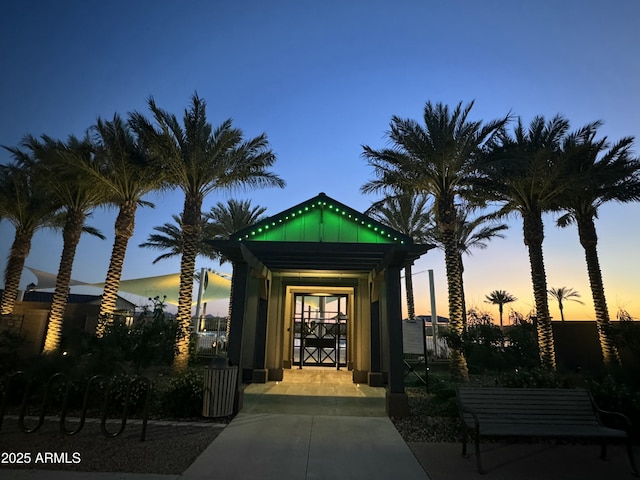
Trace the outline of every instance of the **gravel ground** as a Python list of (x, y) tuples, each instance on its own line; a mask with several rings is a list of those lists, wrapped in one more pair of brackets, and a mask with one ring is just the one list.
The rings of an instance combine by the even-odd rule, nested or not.
[(450, 416), (434, 416), (433, 414), (437, 409), (423, 388), (407, 388), (409, 399), (410, 416), (400, 419), (391, 418), (394, 425), (406, 442), (456, 442), (460, 440), (460, 429), (458, 419)]
[[(5, 418), (0, 435), (0, 478), (3, 468), (45, 469), (113, 472), (172, 474), (181, 474), (195, 459), (217, 436), (222, 430), (221, 426), (209, 423), (203, 423), (199, 426), (171, 426), (149, 423), (145, 442), (140, 441), (141, 425), (128, 425), (122, 435), (114, 438), (107, 438), (101, 434), (99, 423), (87, 423), (78, 435), (70, 436), (60, 434), (58, 422), (48, 421), (36, 433), (26, 434), (19, 430), (16, 420)], [(21, 465), (14, 463), (18, 458), (8, 453), (30, 453), (30, 463)], [(62, 454), (54, 462), (44, 463), (47, 453)], [(108, 430), (115, 431), (120, 425), (111, 425)]]

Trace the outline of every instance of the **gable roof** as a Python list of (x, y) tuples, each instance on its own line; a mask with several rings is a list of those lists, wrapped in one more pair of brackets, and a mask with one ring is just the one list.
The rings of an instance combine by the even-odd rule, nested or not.
[(314, 197), (235, 233), (227, 240), (217, 239), (205, 240), (229, 260), (250, 262), (257, 269), (265, 267), (272, 271), (303, 271), (318, 270), (338, 272), (357, 272), (362, 273), (381, 270), (391, 263), (411, 263), (434, 246), (414, 244), (411, 238), (321, 193)]
[(322, 192), (314, 197), (233, 234), (230, 238), (239, 242), (251, 241), (280, 242), (321, 242), (371, 244), (413, 244), (411, 238), (332, 198)]

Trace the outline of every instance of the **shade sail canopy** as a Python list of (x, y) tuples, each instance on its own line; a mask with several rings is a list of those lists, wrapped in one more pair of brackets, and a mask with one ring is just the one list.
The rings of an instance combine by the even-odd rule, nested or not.
[[(55, 274), (36, 269), (29, 267), (25, 267), (30, 271), (36, 276), (37, 280), (37, 284), (34, 288), (27, 288), (30, 289), (37, 290), (41, 290), (53, 288), (56, 286), (57, 274)], [(69, 285), (72, 286), (85, 285), (85, 283), (77, 280), (71, 279)], [(32, 285), (28, 286), (32, 287)]]
[[(149, 298), (166, 296), (165, 302), (174, 305), (178, 305), (178, 297), (180, 274), (172, 274), (124, 280), (120, 281), (119, 292), (132, 294)], [(207, 302), (222, 299), (229, 299), (231, 280), (212, 272), (208, 272), (206, 286), (203, 295), (202, 301)], [(56, 275), (27, 267), (38, 279), (37, 290), (54, 288)], [(104, 289), (104, 282), (98, 283), (89, 283), (73, 280), (71, 286), (85, 286)], [(198, 292), (196, 284), (194, 294)]]
[[(138, 278), (121, 281), (119, 291), (150, 298), (157, 296), (161, 297), (166, 296), (165, 302), (174, 305), (178, 305), (178, 295), (180, 279), (180, 274), (170, 274), (158, 276)], [(203, 294), (203, 302), (229, 298), (231, 281), (230, 280), (216, 274), (209, 272), (207, 285)], [(104, 283), (87, 284), (99, 288), (104, 288)], [(194, 293), (197, 293), (197, 284), (194, 288)]]

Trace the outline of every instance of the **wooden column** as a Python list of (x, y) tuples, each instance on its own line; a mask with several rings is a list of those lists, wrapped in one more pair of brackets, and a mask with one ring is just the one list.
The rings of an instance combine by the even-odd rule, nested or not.
[(242, 409), (243, 403), (242, 373), (243, 369), (242, 360), (243, 334), (245, 313), (249, 274), (249, 265), (245, 262), (235, 262), (232, 283), (232, 288), (233, 296), (231, 306), (231, 310), (230, 329), (228, 343), (228, 357), (230, 365), (238, 367), (238, 377), (234, 402), (234, 413), (238, 413)]
[(385, 285), (386, 295), (385, 310), (389, 350), (389, 362), (388, 382), (386, 398), (386, 409), (389, 416), (400, 418), (409, 415), (408, 398), (404, 388), (403, 340), (402, 326), (401, 281), (400, 277), (401, 267), (394, 263), (385, 269)]
[(266, 383), (268, 378), (268, 371), (265, 367), (266, 345), (267, 329), (268, 307), (268, 301), (261, 296), (259, 300), (258, 311), (258, 316), (256, 324), (254, 350), (254, 357), (252, 377), (252, 381), (255, 383)]
[(370, 371), (368, 375), (368, 384), (373, 387), (382, 387), (384, 384), (384, 379), (382, 365), (381, 331), (380, 314), (380, 303), (378, 299), (370, 304), (370, 324), (371, 328), (370, 341), (371, 342), (370, 349), (371, 355), (370, 359), (371, 365)]

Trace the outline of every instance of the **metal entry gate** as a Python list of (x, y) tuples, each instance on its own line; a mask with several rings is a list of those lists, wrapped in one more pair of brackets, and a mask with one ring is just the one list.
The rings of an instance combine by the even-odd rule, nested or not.
[(340, 368), (347, 365), (347, 295), (326, 295), (296, 294), (295, 299), (293, 352), (293, 362), (301, 368), (305, 366), (323, 366)]

